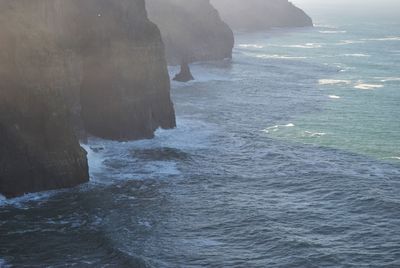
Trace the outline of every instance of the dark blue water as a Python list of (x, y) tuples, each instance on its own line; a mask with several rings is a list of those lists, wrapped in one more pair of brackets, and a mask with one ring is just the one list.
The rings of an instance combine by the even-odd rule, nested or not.
[[(384, 48), (399, 54), (400, 42), (395, 40), (360, 40), (389, 38), (389, 34), (376, 30), (382, 26), (376, 25), (372, 34), (364, 25), (322, 26), (314, 30), (278, 31), (248, 35), (239, 34), (233, 61), (193, 65), (193, 72), (198, 80), (188, 84), (173, 84), (173, 95), (178, 117), (178, 128), (171, 131), (159, 131), (155, 140), (121, 143), (92, 139), (86, 147), (89, 152), (92, 179), (90, 183), (74, 189), (31, 195), (11, 201), (2, 201), (0, 207), (0, 266), (31, 267), (317, 267), (400, 267), (400, 164), (395, 157), (399, 156), (398, 117), (399, 109), (388, 100), (398, 104), (400, 89), (396, 78), (387, 83), (376, 77), (398, 77), (398, 54), (377, 62), (358, 59), (377, 57), (371, 50)], [(363, 124), (350, 127), (357, 120), (366, 120), (364, 115), (387, 115)], [(385, 129), (379, 133), (368, 131), (370, 124), (380, 125)], [(383, 87), (356, 88), (359, 84), (378, 85)], [(339, 56), (345, 54), (368, 54), (369, 56)], [(359, 41), (341, 45), (334, 45), (346, 40)], [(348, 143), (337, 142), (338, 136)]]

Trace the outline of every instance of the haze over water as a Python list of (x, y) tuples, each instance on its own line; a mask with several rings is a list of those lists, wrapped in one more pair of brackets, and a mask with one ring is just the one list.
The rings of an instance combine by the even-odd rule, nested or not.
[(400, 21), (394, 18), (366, 16), (362, 19), (341, 16), (341, 12), (328, 14), (310, 7), (310, 13), (315, 19), (316, 29), (277, 30), (251, 34), (238, 34), (233, 62), (194, 64), (192, 70), (197, 80), (186, 84), (173, 83), (173, 95), (178, 117), (178, 128), (172, 131), (159, 131), (155, 140), (121, 143), (92, 139), (88, 145), (92, 182), (76, 189), (31, 195), (11, 201), (2, 201), (0, 207), (1, 265), (100, 267), (106, 264), (125, 267), (400, 267), (400, 108)]

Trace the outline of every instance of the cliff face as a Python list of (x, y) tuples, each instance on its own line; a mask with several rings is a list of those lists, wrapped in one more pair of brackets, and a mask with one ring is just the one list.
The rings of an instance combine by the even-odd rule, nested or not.
[(170, 95), (170, 87), (163, 45), (158, 28), (148, 20), (143, 0), (10, 0), (0, 0), (0, 193), (9, 197), (25, 193), (73, 186), (88, 180), (88, 169), (86, 153), (80, 146), (73, 129), (86, 132), (100, 137), (119, 140), (150, 138), (158, 127), (171, 128), (175, 126), (175, 117)]
[(88, 170), (86, 153), (80, 146), (73, 133), (72, 127), (69, 122), (68, 109), (64, 102), (63, 91), (71, 85), (66, 61), (57, 44), (57, 39), (52, 29), (46, 25), (51, 19), (46, 12), (46, 5), (42, 5), (44, 1), (26, 0), (0, 0), (0, 158), (0, 193), (8, 197), (12, 197), (30, 192), (74, 186), (88, 180)]
[(234, 43), (234, 39), (233, 34), (229, 26), (222, 21), (217, 10), (211, 5), (209, 0), (146, 0), (147, 8), (149, 14), (149, 18), (159, 26), (162, 34), (163, 40), (166, 46), (167, 59), (169, 63), (175, 65), (184, 62), (190, 62), (210, 60), (219, 60), (232, 57), (232, 51)]
[(287, 0), (245, 0), (247, 1), (239, 0), (210, 0), (213, 4), (220, 12), (222, 19), (228, 23), (233, 29), (240, 30), (264, 30), (273, 27), (302, 27), (313, 26), (312, 20), (304, 11), (297, 7)]
[(72, 0), (76, 8), (68, 18), (73, 18), (72, 36), (78, 37), (77, 49), (82, 56), (82, 79), (80, 95), (81, 113), (85, 128), (90, 134), (107, 139), (124, 140), (146, 138), (151, 138), (157, 128), (175, 128), (175, 116), (173, 107), (170, 97), (170, 84), (164, 52), (164, 48), (158, 28), (148, 20), (143, 0), (118, 0), (114, 1), (104, 0)]

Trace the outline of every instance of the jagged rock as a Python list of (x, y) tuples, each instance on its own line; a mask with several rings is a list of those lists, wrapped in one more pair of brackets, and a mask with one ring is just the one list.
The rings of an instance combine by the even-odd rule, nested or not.
[(195, 79), (191, 73), (189, 65), (187, 63), (183, 63), (182, 62), (180, 71), (178, 74), (177, 73), (173, 79), (174, 81), (183, 82), (187, 82)]
[(247, 1), (239, 0), (211, 0), (212, 3), (219, 11), (223, 20), (227, 22), (233, 29), (238, 30), (256, 31), (263, 30), (274, 27), (304, 27), (313, 26), (312, 20), (304, 11), (297, 7), (287, 0), (245, 0)]
[(233, 33), (227, 24), (222, 21), (216, 9), (211, 5), (209, 0), (146, 0), (149, 18), (158, 25), (161, 31), (163, 40), (166, 46), (167, 62), (172, 65), (177, 65), (186, 59), (189, 63), (197, 61), (218, 60), (232, 57), (232, 51), (234, 44), (234, 38)]

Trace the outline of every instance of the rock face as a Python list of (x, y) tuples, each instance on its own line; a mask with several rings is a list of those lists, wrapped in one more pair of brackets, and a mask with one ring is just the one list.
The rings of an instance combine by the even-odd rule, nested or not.
[(69, 121), (68, 108), (65, 103), (63, 94), (70, 82), (65, 55), (59, 49), (57, 39), (52, 30), (47, 24), (51, 17), (46, 14), (46, 5), (42, 5), (44, 1), (33, 0), (25, 1), (0, 0), (0, 158), (0, 193), (8, 197), (14, 197), (25, 193), (73, 186), (87, 181), (89, 177), (86, 153), (80, 146)]
[(297, 7), (287, 0), (245, 0), (247, 1), (239, 0), (211, 0), (212, 3), (219, 11), (223, 20), (227, 22), (233, 29), (238, 30), (256, 31), (263, 30), (273, 27), (302, 27), (313, 26), (312, 20), (304, 11)]
[(194, 78), (191, 73), (189, 65), (185, 62), (181, 64), (181, 68), (180, 73), (176, 74), (174, 78), (173, 79), (174, 81), (183, 82), (187, 82), (193, 80), (194, 80)]
[(166, 48), (167, 59), (169, 64), (177, 65), (184, 61), (189, 62), (212, 60), (219, 60), (232, 57), (232, 51), (234, 44), (234, 37), (232, 32), (228, 25), (222, 21), (217, 10), (211, 5), (209, 0), (146, 0), (148, 13), (151, 20), (157, 24), (160, 28)]
[(104, 138), (119, 140), (151, 138), (158, 127), (175, 128), (175, 117), (170, 95), (170, 86), (163, 45), (158, 28), (148, 20), (144, 0), (0, 0), (0, 194), (11, 197), (30, 192), (74, 186), (88, 180), (88, 166), (85, 152), (80, 146), (73, 129)]
[(71, 0), (78, 7), (73, 13), (76, 29), (74, 36), (78, 36), (80, 40), (79, 47), (82, 55), (82, 81), (80, 94), (81, 114), (85, 128), (90, 134), (107, 139), (122, 140), (149, 138), (154, 137), (154, 131), (158, 128), (175, 128), (175, 116), (170, 94), (170, 84), (161, 35), (157, 27), (148, 20), (143, 0), (116, 0), (112, 1), (104, 0)]

